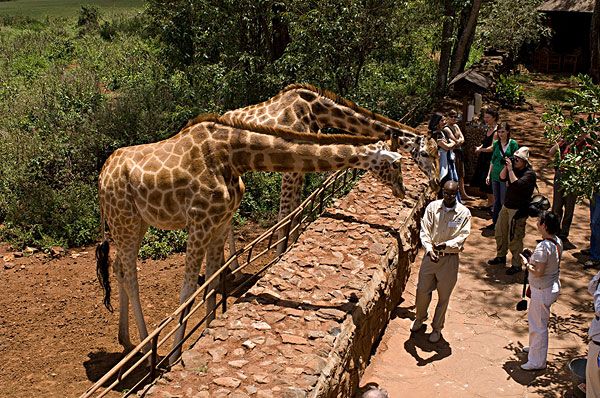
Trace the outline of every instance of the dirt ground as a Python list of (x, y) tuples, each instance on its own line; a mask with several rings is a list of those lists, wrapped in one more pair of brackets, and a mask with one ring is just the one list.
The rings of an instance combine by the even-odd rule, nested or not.
[[(402, 302), (398, 307), (360, 383), (363, 389), (371, 385), (377, 385), (387, 390), (393, 398), (404, 396), (417, 397), (572, 397), (574, 384), (568, 365), (570, 359), (587, 355), (587, 330), (593, 316), (592, 298), (587, 291), (587, 283), (598, 270), (584, 270), (579, 260), (587, 259), (580, 251), (589, 247), (589, 203), (577, 205), (570, 236), (570, 242), (566, 243), (561, 268), (561, 295), (551, 310), (548, 363), (547, 370), (531, 372), (521, 370), (519, 366), (527, 360), (521, 348), (528, 345), (527, 312), (517, 312), (515, 306), (521, 297), (523, 273), (508, 277), (503, 266), (488, 266), (485, 261), (495, 256), (495, 243), (492, 231), (484, 229), (491, 221), (486, 211), (481, 208), (486, 202), (482, 199), (466, 203), (473, 213), (472, 230), (462, 255), (459, 279), (451, 299), (441, 340), (438, 344), (430, 344), (427, 339), (431, 328), (410, 334), (409, 329), (415, 314), (415, 295), (420, 256), (415, 263)], [(512, 136), (521, 145), (530, 146), (533, 166), (537, 173), (540, 192), (552, 198), (553, 169), (546, 154), (549, 146), (543, 137), (543, 126), (539, 118), (544, 110), (541, 104), (531, 100), (532, 108), (525, 110), (501, 111), (501, 119), (510, 122), (516, 132)], [(540, 236), (533, 220), (529, 219), (525, 247), (534, 248)], [(550, 80), (534, 82), (535, 86), (553, 89), (564, 87), (566, 83)], [(432, 317), (437, 298), (435, 294), (429, 309)], [(527, 85), (528, 92), (534, 89), (533, 85)]]
[[(0, 294), (0, 384), (0, 397), (54, 397), (79, 396), (98, 380), (123, 357), (123, 351), (117, 340), (118, 322), (118, 291), (115, 278), (111, 276), (113, 288), (112, 301), (116, 311), (109, 313), (102, 304), (102, 292), (95, 275), (95, 247), (91, 246), (68, 251), (58, 258), (39, 253), (28, 256), (13, 252), (7, 244), (1, 244), (0, 249), (0, 282), (6, 294)], [(161, 321), (178, 307), (179, 290), (182, 282), (184, 254), (176, 254), (164, 260), (147, 260), (138, 262), (140, 294), (148, 329), (153, 330)], [(243, 247), (261, 234), (265, 228), (253, 223), (247, 223), (238, 232), (238, 246)], [(139, 341), (135, 322), (131, 318), (130, 331), (133, 342)], [(129, 386), (126, 382), (118, 390), (123, 391)], [(109, 396), (116, 397), (121, 395), (112, 392)]]

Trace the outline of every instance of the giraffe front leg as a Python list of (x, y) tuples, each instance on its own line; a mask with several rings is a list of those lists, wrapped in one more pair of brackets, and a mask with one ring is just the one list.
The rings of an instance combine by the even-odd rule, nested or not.
[[(231, 256), (235, 254), (237, 250), (236, 248), (234, 231), (233, 230), (233, 224), (231, 223), (230, 229), (228, 235), (229, 252), (229, 256)], [(234, 261), (230, 264), (229, 268), (231, 272), (235, 271), (239, 268), (239, 264), (236, 258)], [(237, 273), (236, 275), (235, 273), (235, 280), (236, 282), (241, 281), (242, 277), (241, 273)]]
[[(214, 237), (211, 241), (209, 247), (207, 248), (206, 261), (206, 275), (207, 279), (214, 275), (223, 264), (223, 254), (222, 256), (226, 234), (226, 230), (222, 230), (215, 234)], [(215, 318), (216, 308), (216, 293), (207, 298), (206, 305), (206, 310), (208, 315), (207, 320), (207, 325)], [(209, 284), (208, 291), (217, 290), (220, 282), (220, 278), (217, 278)], [(226, 274), (222, 274), (222, 277), (226, 277)]]
[[(285, 173), (282, 178), (279, 215), (278, 216), (278, 221), (280, 221), (292, 212), (293, 209), (298, 206), (304, 179), (304, 174), (298, 173)], [(288, 245), (292, 239), (290, 232), (294, 226), (293, 222), (286, 227), (279, 230), (278, 236), (278, 240), (281, 240), (288, 236), (288, 238), (279, 243), (277, 247), (277, 255), (282, 254), (287, 249)]]

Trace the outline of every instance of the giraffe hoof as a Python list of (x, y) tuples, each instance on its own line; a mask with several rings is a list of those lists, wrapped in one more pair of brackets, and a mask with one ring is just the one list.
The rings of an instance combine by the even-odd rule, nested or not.
[(122, 344), (124, 353), (127, 354), (134, 350), (137, 347), (130, 343), (128, 344)]

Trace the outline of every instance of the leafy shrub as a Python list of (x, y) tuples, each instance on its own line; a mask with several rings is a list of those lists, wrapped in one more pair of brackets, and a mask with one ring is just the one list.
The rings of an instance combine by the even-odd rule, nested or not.
[(265, 219), (272, 220), (276, 217), (279, 207), (281, 180), (281, 174), (269, 172), (252, 172), (244, 174), (243, 179), (246, 189), (239, 211), (240, 216), (257, 220)]
[(496, 98), (502, 105), (507, 106), (512, 106), (521, 105), (525, 103), (525, 94), (523, 88), (512, 79), (512, 78), (505, 75), (501, 75), (498, 80), (496, 84), (495, 91)]
[(93, 6), (81, 6), (79, 15), (77, 25), (79, 29), (79, 35), (81, 36), (99, 29), (99, 12), (97, 8)]
[(589, 76), (579, 74), (577, 78), (578, 88), (571, 91), (566, 105), (552, 104), (543, 115), (542, 120), (545, 124), (545, 135), (551, 144), (563, 139), (566, 143), (574, 143), (580, 138), (585, 138), (586, 144), (579, 147), (575, 150), (569, 152), (562, 158), (558, 157), (556, 166), (561, 168), (561, 186), (567, 193), (571, 193), (583, 198), (591, 199), (595, 193), (600, 192), (600, 145), (600, 85), (594, 84)]
[(186, 250), (186, 246), (188, 234), (185, 230), (175, 230), (171, 231), (167, 230), (162, 230), (150, 227), (144, 238), (140, 249), (139, 256), (144, 259), (148, 258), (157, 259), (161, 259), (165, 258), (170, 254), (176, 252), (183, 252)]

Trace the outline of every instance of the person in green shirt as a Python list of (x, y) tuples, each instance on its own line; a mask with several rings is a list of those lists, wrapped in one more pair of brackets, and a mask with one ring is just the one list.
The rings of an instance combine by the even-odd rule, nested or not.
[(501, 208), (504, 203), (506, 191), (506, 183), (500, 180), (500, 173), (505, 166), (506, 158), (510, 158), (519, 147), (516, 141), (510, 138), (511, 126), (506, 122), (502, 122), (497, 130), (498, 134), (498, 140), (495, 140), (492, 145), (492, 155), (489, 170), (486, 179), (486, 184), (491, 184), (494, 197), (494, 202), (492, 216), (492, 223), (489, 227), (494, 228)]

